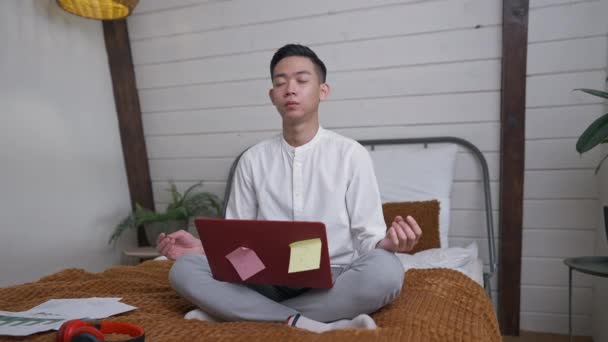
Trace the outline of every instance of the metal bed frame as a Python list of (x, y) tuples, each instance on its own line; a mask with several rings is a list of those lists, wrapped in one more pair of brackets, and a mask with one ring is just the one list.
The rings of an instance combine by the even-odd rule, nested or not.
[[(399, 145), (422, 144), (426, 147), (429, 144), (435, 144), (450, 143), (459, 145), (472, 152), (479, 162), (482, 172), (482, 179), (485, 203), (486, 223), (489, 253), (489, 271), (483, 271), (483, 277), (484, 287), (490, 299), (492, 299), (491, 280), (497, 270), (495, 241), (494, 234), (493, 217), (490, 188), (489, 171), (485, 157), (479, 149), (470, 142), (462, 138), (446, 136), (438, 137), (411, 138), (395, 139), (360, 140), (359, 143), (365, 146), (370, 146), (371, 150), (380, 145)], [(227, 203), (231, 191), (233, 178), (238, 162), (243, 154), (247, 150), (243, 150), (232, 164), (230, 169), (224, 196), (224, 201), (222, 211), (222, 217), (225, 217)]]

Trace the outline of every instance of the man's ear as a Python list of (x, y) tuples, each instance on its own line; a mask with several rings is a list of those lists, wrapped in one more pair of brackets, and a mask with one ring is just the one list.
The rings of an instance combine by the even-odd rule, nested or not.
[(330, 92), (330, 88), (329, 84), (325, 83), (322, 83), (320, 86), (320, 100), (324, 100), (328, 97)]
[(272, 88), (270, 89), (269, 90), (268, 95), (273, 105), (275, 105), (273, 97), (273, 91), (274, 89)]

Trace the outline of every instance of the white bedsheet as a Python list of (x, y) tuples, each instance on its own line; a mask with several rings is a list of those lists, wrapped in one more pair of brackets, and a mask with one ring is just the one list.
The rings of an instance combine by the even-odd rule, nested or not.
[(468, 276), (483, 287), (483, 262), (478, 256), (478, 248), (476, 242), (473, 242), (465, 247), (457, 247), (439, 248), (431, 249), (419, 252), (413, 255), (397, 253), (397, 255), (401, 262), (405, 272), (411, 269), (446, 268), (458, 271)]
[(480, 258), (476, 258), (468, 264), (464, 266), (464, 270), (460, 272), (462, 272), (468, 276), (476, 282), (481, 286), (484, 287), (483, 272), (483, 262)]

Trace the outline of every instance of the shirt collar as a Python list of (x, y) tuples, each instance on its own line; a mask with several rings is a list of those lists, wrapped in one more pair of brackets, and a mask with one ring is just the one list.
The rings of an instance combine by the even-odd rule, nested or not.
[(318, 130), (314, 137), (310, 141), (303, 145), (296, 147), (291, 146), (285, 139), (281, 133), (281, 142), (283, 147), (285, 151), (292, 155), (296, 153), (301, 153), (314, 147), (324, 134), (324, 130), (320, 125)]

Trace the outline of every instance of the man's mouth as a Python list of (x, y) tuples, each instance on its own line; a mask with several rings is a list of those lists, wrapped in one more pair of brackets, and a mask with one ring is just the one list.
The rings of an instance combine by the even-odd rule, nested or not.
[(293, 107), (298, 105), (300, 103), (293, 101), (289, 101), (285, 103), (286, 107)]

